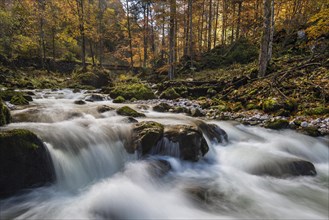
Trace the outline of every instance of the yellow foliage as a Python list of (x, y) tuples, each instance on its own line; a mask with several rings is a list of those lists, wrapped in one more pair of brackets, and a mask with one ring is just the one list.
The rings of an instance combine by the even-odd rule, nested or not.
[(311, 25), (306, 31), (308, 35), (309, 38), (314, 39), (315, 39), (325, 34), (329, 33), (329, 8), (325, 8), (327, 9), (323, 9), (318, 13), (313, 16), (309, 19), (309, 22)]

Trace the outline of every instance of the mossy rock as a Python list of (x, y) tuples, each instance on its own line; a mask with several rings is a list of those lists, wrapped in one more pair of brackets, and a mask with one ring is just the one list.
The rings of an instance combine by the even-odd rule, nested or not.
[(112, 89), (110, 93), (110, 97), (114, 99), (118, 97), (119, 96), (121, 96), (126, 99), (124, 100), (129, 100), (133, 98), (137, 99), (138, 100), (147, 100), (156, 98), (153, 92), (150, 88), (143, 84), (137, 83), (133, 83), (135, 84), (118, 85)]
[(321, 136), (321, 135), (320, 131), (315, 127), (309, 126), (307, 127), (305, 127), (299, 128), (300, 131), (305, 134), (311, 136), (316, 137)]
[(23, 189), (40, 186), (53, 182), (55, 179), (55, 174), (50, 155), (42, 141), (33, 133), (27, 130), (17, 129), (16, 130), (0, 131), (0, 165), (1, 169), (0, 180), (0, 197), (10, 196)]
[(122, 106), (124, 107), (119, 108), (116, 110), (117, 114), (125, 116), (138, 117), (145, 117), (145, 114), (141, 113), (138, 112), (131, 108), (127, 106)]
[(273, 112), (277, 111), (282, 107), (277, 100), (273, 98), (270, 98), (266, 100), (265, 99), (262, 105), (262, 107), (263, 111), (269, 113), (269, 112)]
[(128, 153), (134, 153), (136, 149), (138, 151), (139, 156), (145, 156), (157, 143), (163, 135), (164, 130), (164, 126), (161, 124), (156, 122), (150, 121), (145, 121), (135, 124), (133, 128), (134, 139), (134, 143), (127, 148), (126, 146), (126, 149)]
[(167, 99), (171, 100), (179, 98), (180, 96), (176, 91), (174, 88), (169, 88), (167, 89), (161, 93), (160, 98), (163, 99)]
[(116, 97), (113, 101), (113, 103), (124, 103), (126, 101), (124, 97), (120, 96)]
[(168, 112), (170, 108), (171, 109), (173, 107), (168, 104), (163, 102), (161, 103), (160, 103), (154, 106), (153, 109), (154, 111), (161, 112)]
[(256, 104), (252, 103), (248, 103), (245, 108), (248, 110), (259, 109), (260, 109), (260, 106)]
[(8, 101), (9, 103), (14, 96), (18, 96), (21, 97), (21, 96), (28, 101), (33, 101), (32, 97), (28, 94), (25, 93), (12, 90), (0, 90), (0, 98), (4, 101)]
[(102, 88), (100, 87), (112, 85), (112, 81), (110, 77), (110, 73), (106, 70), (104, 69), (94, 68), (87, 71), (80, 71), (80, 70), (75, 73), (74, 72), (73, 78), (80, 84), (90, 86), (97, 88)]
[(296, 111), (298, 108), (298, 104), (297, 100), (291, 98), (286, 100), (285, 99), (283, 106), (284, 109), (291, 112)]
[(11, 104), (16, 105), (29, 105), (29, 101), (20, 94), (16, 94), (18, 95), (13, 96), (10, 101)]
[(266, 128), (275, 129), (275, 130), (288, 128), (289, 124), (289, 121), (284, 119), (275, 119), (277, 120), (270, 121), (265, 124), (265, 126)]
[(310, 108), (306, 110), (305, 111), (306, 114), (309, 115), (322, 115), (329, 114), (329, 107), (327, 106), (322, 105), (318, 106), (314, 108)]
[(9, 110), (4, 104), (0, 98), (0, 126), (2, 126), (10, 123), (11, 119), (11, 115)]

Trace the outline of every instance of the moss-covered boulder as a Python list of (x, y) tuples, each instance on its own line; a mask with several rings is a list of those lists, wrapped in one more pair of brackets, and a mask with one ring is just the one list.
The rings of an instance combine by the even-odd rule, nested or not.
[(110, 76), (110, 72), (107, 70), (99, 68), (92, 68), (85, 71), (84, 70), (80, 70), (76, 71), (73, 75), (74, 80), (80, 84), (90, 86), (97, 88), (102, 88), (100, 87), (112, 85), (112, 81)]
[(126, 101), (124, 97), (120, 96), (116, 97), (113, 101), (113, 103), (122, 103)]
[(154, 106), (153, 109), (154, 111), (161, 112), (168, 112), (170, 108), (171, 109), (173, 107), (168, 104), (163, 102), (161, 103), (160, 103)]
[(145, 117), (145, 114), (141, 113), (138, 112), (131, 108), (127, 106), (122, 106), (124, 107), (121, 107), (116, 110), (117, 114), (125, 116), (138, 117)]
[(289, 121), (284, 119), (274, 119), (276, 120), (268, 121), (265, 125), (266, 128), (274, 129), (278, 130), (279, 129), (283, 129), (288, 128), (289, 124)]
[(161, 124), (156, 122), (150, 121), (145, 121), (135, 124), (133, 128), (133, 134), (134, 144), (133, 144), (127, 148), (126, 146), (126, 149), (128, 153), (134, 153), (137, 148), (139, 156), (144, 156), (150, 152), (150, 151), (157, 143), (162, 137), (163, 136), (164, 126)]
[(308, 108), (310, 109), (305, 110), (305, 113), (308, 115), (322, 115), (329, 114), (329, 106), (321, 105), (318, 106), (313, 108)]
[(29, 94), (22, 92), (11, 90), (0, 90), (0, 97), (3, 101), (7, 101), (9, 102), (11, 101), (13, 97), (19, 97), (17, 98), (22, 99), (21, 97), (23, 97), (23, 99), (29, 101), (33, 101), (33, 98)]
[(282, 107), (277, 99), (271, 98), (264, 100), (262, 106), (263, 111), (269, 113), (269, 112), (273, 112), (277, 111)]
[(126, 99), (124, 100), (129, 100), (133, 98), (137, 99), (138, 100), (147, 100), (156, 98), (152, 90), (147, 86), (143, 84), (139, 83), (134, 83), (132, 84), (126, 84), (116, 85), (110, 92), (110, 97), (114, 99), (118, 97), (119, 96), (121, 96)]
[(33, 187), (41, 186), (54, 181), (55, 179), (55, 174), (53, 165), (49, 153), (41, 140), (33, 133), (27, 130), (17, 129), (18, 130), (0, 131), (0, 165), (1, 169), (0, 178), (0, 197), (6, 197), (14, 194), (20, 190)]
[(87, 103), (85, 101), (81, 100), (76, 100), (75, 99), (74, 104), (79, 105), (84, 105)]
[(2, 101), (0, 98), (0, 126), (6, 125), (6, 124), (10, 123), (11, 119), (11, 115), (9, 110)]
[(208, 137), (210, 141), (215, 143), (216, 144), (220, 144), (218, 143), (225, 144), (228, 142), (228, 136), (226, 132), (221, 128), (215, 124), (208, 124), (201, 121), (198, 121), (197, 124), (200, 130)]
[(14, 105), (28, 105), (29, 103), (29, 102), (23, 95), (19, 94), (15, 95), (11, 98), (10, 103)]
[(169, 88), (167, 89), (160, 94), (160, 98), (163, 99), (167, 99), (171, 100), (179, 98), (180, 96), (176, 91), (174, 88)]

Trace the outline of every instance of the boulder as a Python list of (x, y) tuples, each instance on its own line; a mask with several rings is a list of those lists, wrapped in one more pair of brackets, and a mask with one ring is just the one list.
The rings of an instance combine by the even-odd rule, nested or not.
[(226, 144), (228, 141), (228, 136), (226, 132), (218, 126), (215, 124), (208, 124), (201, 121), (196, 123), (198, 124), (198, 126), (201, 130), (210, 140), (211, 141), (217, 144), (221, 143), (222, 144)]
[(126, 147), (127, 152), (130, 153), (134, 153), (136, 149), (137, 151), (140, 156), (144, 156), (149, 153), (152, 147), (156, 146), (157, 142), (163, 137), (164, 127), (162, 124), (156, 122), (150, 121), (146, 121), (135, 124), (133, 128), (133, 137), (134, 143), (130, 146)]
[(17, 129), (18, 130), (2, 131), (0, 133), (0, 165), (1, 169), (0, 178), (0, 197), (5, 197), (10, 196), (16, 193), (20, 190), (44, 185), (53, 182), (55, 179), (55, 174), (53, 165), (49, 153), (41, 140), (33, 133), (27, 130)]
[(111, 107), (106, 105), (101, 105), (103, 106), (98, 106), (97, 108), (97, 112), (102, 113), (109, 111), (111, 111), (115, 110), (115, 109)]
[(268, 121), (265, 125), (265, 128), (276, 129), (276, 130), (281, 129), (282, 129), (288, 128), (289, 124), (289, 121), (284, 119), (276, 119), (272, 121)]
[(15, 95), (11, 98), (10, 103), (14, 105), (27, 105), (29, 104), (29, 100), (32, 101), (32, 98), (28, 100), (29, 99), (26, 99), (23, 95), (19, 94), (17, 95)]
[[(176, 125), (172, 126), (165, 127), (164, 134), (164, 138), (168, 139), (170, 145), (175, 144), (179, 145), (179, 159), (186, 160), (195, 162), (197, 161), (208, 152), (209, 148), (206, 141), (203, 136), (202, 132), (194, 126), (186, 125)], [(168, 147), (170, 151), (170, 147), (167, 141), (163, 141), (157, 146), (159, 154), (163, 154), (167, 153)]]
[(86, 103), (86, 102), (82, 100), (78, 100), (74, 101), (74, 104), (81, 105), (87, 104)]
[(103, 101), (104, 99), (105, 98), (101, 95), (97, 94), (92, 94), (92, 95), (86, 98), (85, 100), (90, 102)]
[(168, 112), (171, 107), (170, 105), (164, 102), (160, 103), (154, 106), (153, 109), (154, 111), (161, 112)]
[(174, 88), (169, 88), (167, 89), (160, 94), (160, 98), (163, 99), (167, 99), (171, 100), (179, 98), (180, 96), (176, 91)]
[(279, 158), (281, 159), (274, 160), (270, 160), (265, 164), (260, 165), (253, 169), (252, 173), (258, 175), (265, 175), (282, 178), (284, 177), (297, 176), (314, 176), (317, 174), (316, 170), (314, 166), (311, 162), (301, 159), (295, 158), (297, 159), (291, 158)]
[(116, 110), (117, 114), (125, 116), (138, 117), (145, 117), (145, 114), (141, 113), (138, 112), (131, 108), (127, 106), (122, 106), (124, 107), (119, 108)]
[(116, 97), (113, 101), (113, 103), (124, 103), (126, 101), (124, 97), (120, 96)]

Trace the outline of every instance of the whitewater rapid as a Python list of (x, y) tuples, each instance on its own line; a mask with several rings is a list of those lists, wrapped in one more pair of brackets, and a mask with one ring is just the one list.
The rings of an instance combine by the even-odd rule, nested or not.
[[(299, 134), (291, 130), (274, 131), (258, 127), (250, 127), (231, 122), (209, 121), (218, 125), (226, 131), (229, 137), (228, 143), (224, 145), (208, 142), (210, 149), (203, 159), (196, 163), (189, 162), (166, 156), (154, 156), (147, 160), (138, 160), (136, 155), (126, 153), (124, 147), (131, 134), (131, 124), (113, 111), (101, 113), (97, 113), (97, 107), (102, 105), (117, 106), (109, 100), (98, 102), (88, 102), (82, 106), (74, 104), (74, 100), (86, 98), (85, 92), (75, 93), (69, 90), (35, 92), (34, 100), (28, 108), (14, 110), (13, 115), (16, 122), (9, 125), (6, 129), (23, 128), (33, 131), (44, 141), (51, 155), (55, 168), (57, 181), (53, 185), (27, 190), (22, 194), (0, 201), (0, 219), (329, 219), (329, 155), (328, 138), (315, 138)], [(278, 178), (265, 175), (256, 175), (262, 169), (275, 169), (282, 160), (296, 158), (308, 160), (314, 164), (317, 172), (316, 176), (307, 176)], [(140, 120), (151, 120), (166, 124), (190, 124), (192, 119), (181, 114), (156, 113), (148, 109), (143, 112), (148, 117)], [(172, 170), (163, 175), (154, 175), (154, 162), (160, 159), (169, 162)]]

